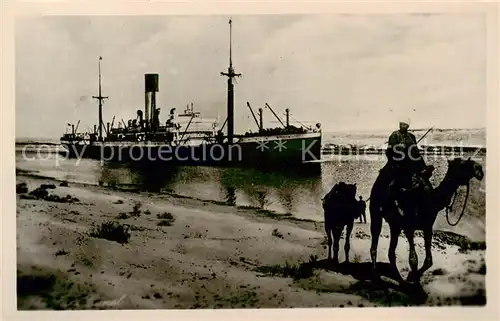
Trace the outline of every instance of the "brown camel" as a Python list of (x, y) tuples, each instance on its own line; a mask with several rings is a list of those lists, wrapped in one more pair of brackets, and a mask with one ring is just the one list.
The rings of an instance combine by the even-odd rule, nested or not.
[[(388, 186), (392, 179), (390, 169), (385, 167), (381, 170), (372, 188), (370, 199), (371, 235), (371, 246), (370, 253), (373, 266), (372, 267), (375, 280), (379, 277), (376, 270), (377, 248), (382, 225), (382, 218), (390, 225), (390, 244), (388, 255), (391, 267), (401, 282), (402, 278), (397, 268), (395, 251), (398, 243), (399, 234), (403, 231), (409, 243), (409, 261), (411, 270), (406, 282), (419, 282), (421, 277), (433, 264), (432, 259), (431, 246), (434, 222), (439, 212), (450, 204), (453, 196), (460, 186), (467, 186), (472, 178), (482, 180), (484, 173), (481, 165), (470, 159), (456, 158), (448, 161), (448, 168), (445, 176), (439, 186), (420, 196), (416, 210), (416, 216), (411, 213), (402, 212), (388, 192)], [(423, 231), (426, 257), (422, 267), (418, 270), (418, 257), (415, 250), (414, 233), (417, 229)]]
[(361, 203), (365, 203), (362, 201), (360, 202), (355, 199), (357, 189), (356, 184), (348, 184), (341, 182), (334, 186), (328, 194), (323, 198), (324, 220), (325, 231), (326, 231), (328, 242), (328, 259), (332, 260), (332, 242), (333, 244), (333, 254), (334, 264), (338, 264), (338, 255), (340, 238), (344, 227), (346, 227), (345, 246), (345, 262), (349, 263), (350, 236), (353, 228), (354, 220), (361, 215)]

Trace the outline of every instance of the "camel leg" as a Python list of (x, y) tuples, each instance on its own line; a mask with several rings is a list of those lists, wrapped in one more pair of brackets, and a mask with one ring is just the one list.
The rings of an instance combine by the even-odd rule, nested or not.
[(398, 268), (397, 270), (396, 255), (396, 251), (401, 230), (398, 226), (391, 226), (390, 231), (390, 244), (388, 254), (389, 259), (391, 267), (396, 277), (397, 281), (402, 281), (403, 279), (400, 274)]
[(412, 230), (404, 230), (405, 234), (407, 238), (409, 245), (409, 262), (411, 270), (407, 278), (408, 283), (409, 282), (413, 282), (415, 280), (418, 273), (418, 257), (416, 253), (414, 239), (414, 231)]
[(348, 263), (349, 263), (349, 259), (350, 243), (350, 236), (352, 232), (353, 228), (354, 220), (348, 224), (346, 228), (345, 244), (344, 248), (345, 252), (345, 262)]
[(378, 214), (372, 214), (371, 217), (371, 222), (370, 226), (371, 234), (371, 243), (370, 254), (372, 262), (372, 269), (373, 275), (375, 279), (378, 279), (378, 273), (376, 268), (377, 258), (377, 253), (378, 243), (381, 231), (382, 225), (382, 217)]
[(327, 237), (327, 246), (328, 256), (328, 260), (331, 260), (332, 258), (332, 242), (333, 244), (332, 237), (332, 230), (328, 228), (325, 228), (326, 233)]
[(334, 264), (338, 264), (339, 262), (338, 256), (339, 250), (339, 246), (340, 238), (342, 231), (343, 228), (341, 227), (335, 227), (333, 230), (333, 256)]
[(422, 267), (418, 270), (417, 279), (418, 281), (422, 275), (433, 265), (432, 253), (431, 249), (432, 243), (432, 236), (433, 234), (432, 229), (426, 229), (428, 230), (424, 230), (424, 245), (426, 254), (424, 262)]

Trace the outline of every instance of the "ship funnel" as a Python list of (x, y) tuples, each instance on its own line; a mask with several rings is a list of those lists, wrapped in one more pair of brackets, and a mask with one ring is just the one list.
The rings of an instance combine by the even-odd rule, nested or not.
[(139, 119), (139, 125), (140, 127), (144, 127), (145, 126), (143, 120), (143, 114), (142, 110), (138, 109), (140, 110), (137, 110), (137, 116)]
[(156, 94), (159, 90), (159, 74), (145, 74), (145, 109), (144, 116), (145, 124), (146, 128), (151, 128), (152, 123), (155, 123), (154, 118), (155, 118), (156, 102)]

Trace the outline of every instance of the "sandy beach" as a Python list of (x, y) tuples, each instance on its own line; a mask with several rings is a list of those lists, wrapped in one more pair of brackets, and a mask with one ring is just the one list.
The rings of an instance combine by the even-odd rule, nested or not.
[[(140, 309), (337, 307), (426, 305), (485, 304), (485, 245), (451, 233), (437, 231), (433, 247), (434, 266), (422, 277), (422, 289), (406, 288), (389, 282), (384, 286), (375, 286), (370, 282), (369, 243), (369, 224), (356, 223), (351, 240), (351, 264), (334, 268), (326, 261), (325, 236), (322, 223), (299, 219), (254, 208), (239, 207), (178, 196), (114, 190), (104, 187), (72, 183), (64, 187), (57, 181), (21, 175), (17, 175), (17, 183), (25, 182), (29, 192), (44, 184), (53, 184), (47, 191), (50, 197), (35, 198), (28, 193), (17, 193), (17, 263), (18, 309)], [(102, 237), (95, 228), (108, 221), (124, 225), (130, 234), (129, 238), (110, 240)], [(398, 248), (398, 266), (404, 278), (408, 272), (407, 241), (402, 235)], [(388, 233), (385, 225), (379, 247), (379, 262), (387, 262)], [(422, 237), (416, 237), (420, 265), (424, 258)], [(341, 239), (340, 261), (344, 260), (343, 243)]]

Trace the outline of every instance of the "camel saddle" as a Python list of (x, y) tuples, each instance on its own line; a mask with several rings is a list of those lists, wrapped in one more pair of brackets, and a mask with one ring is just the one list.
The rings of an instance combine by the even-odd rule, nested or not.
[(413, 213), (412, 217), (417, 215), (417, 209), (423, 198), (432, 190), (432, 186), (429, 180), (435, 168), (431, 165), (426, 165), (422, 171), (411, 173), (403, 173), (404, 176), (394, 177), (389, 184), (389, 193), (403, 211), (405, 213)]

